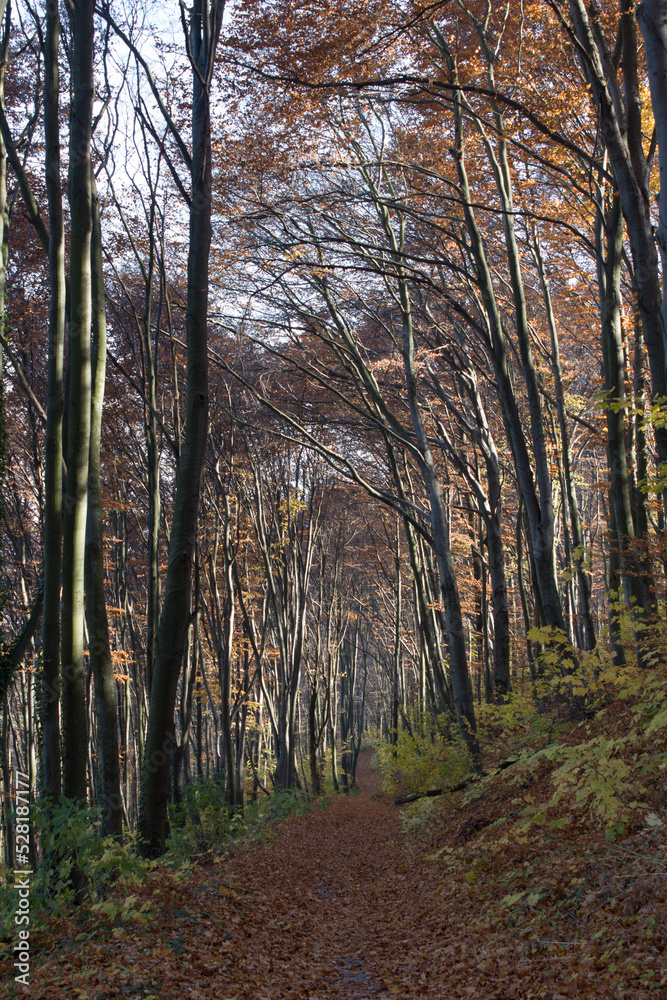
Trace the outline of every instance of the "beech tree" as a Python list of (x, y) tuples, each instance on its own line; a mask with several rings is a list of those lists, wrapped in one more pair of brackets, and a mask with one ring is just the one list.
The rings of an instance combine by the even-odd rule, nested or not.
[[(667, 367), (665, 321), (662, 313), (663, 293), (658, 256), (652, 229), (649, 185), (650, 167), (644, 148), (638, 54), (637, 11), (633, 3), (621, 2), (616, 51), (612, 51), (598, 12), (588, 12), (581, 0), (570, 0), (566, 14), (578, 41), (577, 53), (581, 61), (599, 117), (601, 133), (620, 200), (633, 261), (633, 279), (649, 357), (653, 402), (660, 407), (667, 396)], [(649, 61), (649, 78), (658, 138), (664, 151), (664, 74), (662, 70), (661, 35), (664, 25), (655, 5), (641, 4), (644, 37), (648, 39), (646, 54)], [(660, 463), (667, 462), (667, 433), (660, 419), (653, 426)], [(623, 75), (619, 82), (619, 65), (622, 59)]]
[(175, 744), (174, 710), (192, 603), (192, 581), (202, 475), (204, 466), (208, 427), (208, 294), (211, 233), (211, 89), (225, 0), (215, 0), (211, 5), (197, 1), (192, 10), (187, 30), (187, 50), (192, 72), (192, 150), (189, 159), (191, 178), (186, 325), (188, 370), (184, 435), (178, 465), (174, 513), (170, 533), (169, 562), (156, 641), (156, 653), (143, 766), (140, 831), (146, 856), (160, 855), (165, 847), (171, 752)]
[(60, 690), (60, 604), (62, 549), (62, 506), (64, 381), (63, 377), (66, 297), (65, 278), (65, 244), (62, 197), (60, 143), (59, 72), (60, 23), (58, 7), (48, 3), (46, 12), (44, 129), (45, 135), (45, 168), (49, 221), (49, 240), (48, 247), (50, 298), (48, 352), (48, 384), (45, 446), (44, 576), (44, 606), (42, 632), (44, 683), (43, 734), (43, 785), (55, 803), (61, 792), (60, 734), (59, 694)]

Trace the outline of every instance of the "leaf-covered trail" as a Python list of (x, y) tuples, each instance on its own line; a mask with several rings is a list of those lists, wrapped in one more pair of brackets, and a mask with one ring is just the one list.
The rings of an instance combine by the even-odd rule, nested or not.
[(443, 858), (431, 856), (401, 829), (400, 814), (388, 797), (379, 795), (379, 778), (370, 768), (370, 753), (360, 757), (359, 794), (335, 797), (327, 808), (285, 821), (271, 841), (206, 868), (198, 868), (182, 883), (160, 872), (153, 873), (139, 897), (150, 904), (152, 918), (146, 925), (126, 924), (118, 935), (103, 919), (91, 930), (89, 920), (75, 928), (71, 919), (34, 965), (30, 993), (35, 1000), (149, 998), (160, 1000), (248, 998), (254, 1000), (364, 1000), (368, 998), (474, 998), (478, 1000), (553, 1000), (570, 997), (637, 997), (641, 994), (611, 988), (598, 955), (582, 953), (574, 941), (558, 955), (534, 951), (525, 939), (486, 915), (479, 884), (471, 885), (464, 867), (454, 871)]
[(379, 795), (379, 780), (369, 766), (370, 753), (360, 757), (359, 794), (334, 796), (328, 808), (282, 822), (273, 840), (212, 867), (196, 869), (184, 885), (153, 873), (145, 894), (154, 916), (147, 925), (129, 925), (123, 935), (100, 940), (99, 931), (75, 950), (54, 950), (32, 977), (33, 998), (55, 1000), (62, 995), (102, 1000), (130, 997), (183, 998), (277, 1000), (357, 1000), (361, 998), (458, 996), (444, 989), (445, 964), (439, 954), (450, 933), (434, 898), (438, 868), (423, 862), (423, 854), (402, 836), (398, 811), (387, 797)]
[[(426, 997), (427, 976), (437, 958), (433, 953), (434, 940), (429, 928), (435, 929), (433, 907), (434, 869), (425, 870), (419, 853), (406, 844), (395, 807), (385, 798), (378, 799), (377, 779), (363, 758), (360, 767), (360, 795), (335, 797), (327, 810), (288, 822), (271, 845), (238, 861), (234, 866), (235, 884), (248, 890), (246, 917), (240, 930), (241, 948), (230, 945), (229, 967), (240, 986), (226, 995), (238, 997), (251, 995), (242, 988), (243, 981), (257, 980), (257, 996), (271, 998), (352, 998), (418, 995)], [(434, 996), (443, 997), (441, 985)]]

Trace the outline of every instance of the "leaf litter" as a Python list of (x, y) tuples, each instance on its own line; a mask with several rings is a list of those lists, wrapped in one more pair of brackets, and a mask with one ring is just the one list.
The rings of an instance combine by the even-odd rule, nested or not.
[[(412, 832), (389, 797), (381, 794), (379, 776), (371, 769), (371, 750), (360, 755), (359, 795), (333, 797), (328, 809), (284, 820), (273, 839), (249, 850), (232, 852), (222, 862), (175, 875), (159, 868), (150, 873), (146, 885), (133, 890), (150, 915), (148, 922), (118, 926), (85, 912), (49, 920), (33, 939), (30, 996), (35, 1000), (200, 1000), (383, 1000), (421, 998), (425, 1000), (567, 1000), (572, 997), (648, 1000), (665, 995), (664, 920), (660, 921), (665, 879), (649, 878), (647, 862), (655, 855), (651, 845), (618, 847), (562, 837), (529, 842), (501, 835), (489, 800), (462, 811), (460, 795), (444, 799), (421, 834)], [(12, 985), (11, 959), (3, 963), (4, 982)]]

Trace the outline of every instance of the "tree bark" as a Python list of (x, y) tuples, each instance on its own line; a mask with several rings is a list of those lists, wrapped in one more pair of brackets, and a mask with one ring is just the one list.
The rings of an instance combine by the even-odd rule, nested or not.
[(642, 585), (642, 567), (637, 558), (626, 447), (626, 425), (625, 354), (622, 341), (620, 276), (623, 245), (623, 228), (620, 199), (616, 194), (607, 221), (608, 237), (604, 265), (599, 267), (602, 326), (602, 341), (606, 396), (607, 436), (607, 450), (610, 480), (610, 504), (613, 508), (616, 535), (613, 541), (620, 555), (620, 569), (625, 599), (633, 620), (635, 643), (640, 661), (642, 643), (641, 624), (650, 613), (650, 608), (644, 606), (645, 594)]
[(42, 785), (45, 793), (56, 804), (61, 793), (60, 729), (60, 609), (62, 550), (62, 529), (63, 443), (65, 302), (66, 296), (64, 252), (64, 235), (60, 165), (59, 110), (59, 68), (58, 64), (60, 23), (57, 4), (47, 4), (46, 15), (44, 124), (46, 181), (49, 215), (49, 237), (48, 248), (50, 291), (47, 376), (47, 415), (45, 441), (44, 576), (44, 606), (42, 627), (43, 680), (42, 725)]
[[(570, 16), (593, 98), (599, 114), (601, 132), (618, 190), (632, 255), (634, 280), (649, 358), (653, 401), (656, 405), (667, 398), (667, 381), (664, 307), (659, 267), (650, 215), (649, 178), (643, 151), (641, 128), (636, 125), (638, 88), (632, 77), (636, 70), (636, 32), (634, 12), (629, 4), (624, 3), (621, 27), (626, 85), (626, 114), (628, 126), (619, 115), (621, 98), (601, 25), (596, 22), (594, 30), (583, 0), (569, 0)], [(655, 0), (649, 0), (639, 18), (644, 34), (657, 133), (661, 151), (667, 149), (667, 105), (664, 99), (664, 76), (665, 56), (661, 34), (664, 29), (664, 15), (655, 17), (663, 6)], [(659, 462), (667, 463), (667, 429), (658, 422), (654, 427)], [(660, 207), (661, 226), (667, 216), (663, 202)], [(661, 197), (667, 200), (667, 186), (661, 183)], [(663, 495), (663, 502), (667, 505), (667, 490)], [(661, 176), (665, 169), (661, 158)], [(665, 238), (660, 230), (661, 246)]]
[(94, 681), (97, 738), (98, 799), (102, 809), (102, 822), (105, 835), (122, 840), (123, 816), (118, 748), (116, 687), (110, 645), (104, 578), (104, 558), (101, 489), (101, 443), (106, 364), (106, 320), (104, 278), (102, 264), (102, 239), (98, 198), (94, 174), (91, 169), (92, 241), (92, 388), (90, 446), (88, 480), (88, 503), (85, 550), (85, 597), (90, 656)]
[[(663, 282), (667, 269), (667, 8), (662, 0), (645, 0), (637, 7), (637, 17), (643, 39), (659, 155), (659, 168), (660, 186), (658, 198), (659, 221), (655, 235), (661, 255)], [(663, 291), (661, 311), (663, 339), (663, 360), (667, 355), (665, 337), (667, 329), (667, 298)], [(665, 461), (665, 456), (661, 455), (661, 459)]]
[(71, 304), (69, 339), (69, 384), (67, 480), (63, 529), (62, 595), (63, 767), (63, 792), (70, 798), (85, 803), (87, 790), (86, 770), (87, 738), (84, 668), (84, 568), (91, 410), (90, 340), (91, 336), (91, 247), (92, 225), (91, 170), (91, 143), (94, 90), (94, 3), (90, 0), (74, 0), (69, 17), (73, 39), (68, 192), (71, 224), (70, 274)]
[(565, 407), (565, 397), (562, 378), (558, 337), (547, 276), (538, 239), (536, 235), (532, 248), (536, 263), (543, 295), (552, 346), (551, 365), (554, 376), (556, 401), (560, 434), (563, 477), (572, 534), (572, 542), (574, 547), (573, 560), (575, 566), (579, 588), (580, 611), (582, 615), (586, 650), (593, 650), (597, 643), (592, 614), (590, 577), (584, 566), (584, 548), (572, 466), (572, 451)]
[(215, 0), (210, 8), (201, 0), (194, 0), (189, 31), (189, 49), (193, 65), (192, 130), (192, 195), (190, 209), (186, 319), (187, 361), (188, 366), (185, 432), (178, 465), (175, 506), (169, 543), (168, 569), (156, 643), (156, 656), (143, 767), (139, 825), (142, 853), (147, 857), (159, 856), (165, 851), (171, 756), (175, 744), (174, 713), (178, 683), (185, 651), (192, 600), (192, 582), (202, 478), (208, 431), (208, 298), (211, 231), (211, 122), (209, 94), (223, 7), (221, 0)]

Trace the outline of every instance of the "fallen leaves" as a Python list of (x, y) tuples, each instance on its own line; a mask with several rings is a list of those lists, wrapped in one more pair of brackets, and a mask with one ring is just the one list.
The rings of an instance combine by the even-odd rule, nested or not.
[[(126, 921), (116, 928), (104, 913), (60, 919), (36, 938), (31, 983), (33, 1000), (170, 1000), (219, 998), (223, 1000), (365, 1000), (395, 997), (411, 1000), (568, 1000), (573, 997), (645, 1000), (662, 995), (660, 946), (651, 938), (646, 906), (652, 883), (641, 872), (642, 858), (630, 857), (628, 886), (621, 889), (618, 914), (601, 906), (614, 886), (593, 857), (574, 872), (571, 857), (540, 858), (530, 845), (507, 844), (494, 855), (484, 841), (488, 828), (463, 846), (453, 840), (462, 820), (451, 803), (442, 815), (451, 841), (436, 851), (401, 832), (399, 812), (380, 794), (366, 754), (361, 763), (362, 795), (336, 798), (328, 809), (286, 821), (271, 842), (219, 865), (196, 869), (183, 880), (158, 869), (137, 891), (131, 908), (151, 914), (148, 924)], [(122, 919), (122, 900), (116, 900), (116, 919)]]

